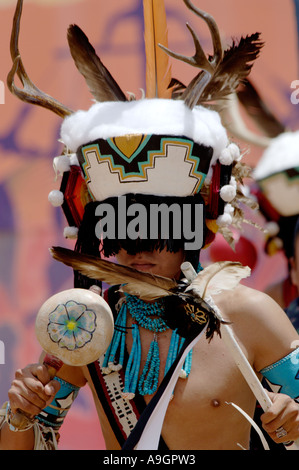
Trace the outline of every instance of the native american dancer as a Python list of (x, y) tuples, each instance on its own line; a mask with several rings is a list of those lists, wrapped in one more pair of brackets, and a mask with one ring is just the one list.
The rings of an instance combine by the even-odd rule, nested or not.
[[(298, 375), (298, 351), (292, 347), (298, 336), (285, 314), (269, 296), (238, 284), (249, 272), (249, 268), (226, 262), (202, 268), (199, 263), (199, 251), (212, 242), (218, 230), (231, 242), (230, 225), (239, 226), (244, 218), (240, 203), (248, 202), (242, 192), (242, 181), (250, 172), (242, 163), (239, 148), (229, 141), (217, 110), (217, 101), (234, 92), (240, 80), (246, 78), (262, 46), (259, 34), (244, 37), (225, 52), (222, 48), (219, 32), (214, 20), (187, 0), (184, 4), (207, 23), (213, 39), (213, 56), (206, 56), (193, 29), (189, 26), (195, 45), (194, 57), (184, 57), (167, 50), (164, 4), (159, 0), (144, 0), (145, 38), (147, 57), (147, 86), (145, 99), (128, 99), (99, 59), (84, 33), (75, 25), (69, 27), (68, 36), (71, 53), (79, 70), (84, 76), (97, 102), (87, 111), (73, 112), (36, 89), (27, 76), (18, 49), (18, 36), (22, 2), (18, 0), (12, 37), (13, 68), (8, 78), (11, 91), (22, 99), (50, 108), (64, 118), (60, 136), (65, 146), (64, 154), (54, 162), (58, 171), (64, 170), (61, 189), (49, 196), (54, 205), (62, 204), (69, 226), (65, 236), (77, 235), (75, 252), (55, 247), (51, 251), (55, 258), (73, 267), (75, 271), (75, 288), (91, 288), (103, 281), (115, 286), (108, 289), (104, 296), (114, 314), (114, 334), (106, 353), (86, 366), (62, 365), (53, 380), (46, 365), (41, 362), (18, 371), (8, 394), (10, 400), (2, 414), (1, 444), (3, 448), (54, 448), (64, 416), (80, 387), (87, 383), (91, 386), (107, 449), (249, 449), (251, 424), (257, 398), (265, 411), (262, 417), (264, 429), (276, 443), (295, 441), (299, 436)], [(47, 332), (53, 342), (66, 347), (65, 336), (74, 338), (73, 349), (80, 349), (90, 336), (72, 334), (82, 317), (74, 313), (63, 325), (57, 321), (56, 308), (49, 316)], [(172, 78), (167, 54), (199, 68), (198, 74), (187, 87)], [(259, 385), (263, 374), (274, 387), (275, 393), (266, 393)], [(17, 426), (15, 419), (19, 412), (27, 413), (24, 427)], [(23, 82), (24, 90), (17, 88), (14, 82), (15, 72)], [(117, 265), (100, 257), (116, 256)], [(92, 313), (83, 325), (91, 325)], [(73, 187), (80, 188), (76, 194), (69, 193)]]

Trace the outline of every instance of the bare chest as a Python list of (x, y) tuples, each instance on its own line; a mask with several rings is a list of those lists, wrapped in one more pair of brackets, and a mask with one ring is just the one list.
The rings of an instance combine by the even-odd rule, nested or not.
[[(235, 403), (252, 416), (255, 406), (255, 399), (222, 340), (216, 335), (209, 343), (203, 334), (193, 349), (191, 373), (187, 379), (179, 378), (173, 392), (173, 397), (169, 403), (164, 422), (162, 434), (168, 446), (172, 449), (232, 449), (237, 448), (237, 443), (248, 449), (249, 429), (248, 421), (230, 404)], [(167, 331), (158, 335), (160, 363), (159, 383), (163, 378), (169, 348), (171, 332)], [(141, 364), (141, 371), (146, 361), (147, 355), (150, 344), (153, 339), (153, 333), (140, 329), (142, 347)], [(148, 403), (154, 395), (147, 395), (144, 400)], [(128, 336), (127, 345), (129, 351), (132, 344)]]

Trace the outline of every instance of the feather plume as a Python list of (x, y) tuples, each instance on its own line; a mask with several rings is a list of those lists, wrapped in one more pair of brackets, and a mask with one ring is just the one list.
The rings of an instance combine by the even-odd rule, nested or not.
[[(50, 252), (53, 258), (67, 265), (80, 272), (87, 277), (104, 282), (110, 285), (123, 284), (122, 291), (138, 296), (144, 300), (153, 300), (157, 298), (172, 295), (176, 293), (178, 289), (178, 283), (174, 280), (161, 276), (139, 271), (133, 268), (121, 265), (89, 255), (82, 254), (69, 249), (58, 247), (51, 247)], [(202, 299), (210, 295), (214, 295), (224, 290), (229, 290), (234, 288), (239, 284), (240, 280), (250, 275), (250, 268), (242, 266), (240, 263), (227, 261), (215, 263), (207, 267), (197, 275), (185, 292), (189, 295), (193, 293)]]
[[(231, 47), (224, 52), (223, 59), (217, 67), (210, 81), (199, 98), (198, 104), (203, 102), (212, 100), (213, 101), (221, 100), (235, 91), (240, 82), (246, 79), (250, 72), (254, 61), (255, 61), (259, 54), (263, 44), (260, 40), (260, 33), (255, 33), (251, 35), (241, 38), (238, 44), (233, 43)], [(187, 87), (186, 92), (187, 93), (189, 87)], [(192, 84), (188, 85), (192, 88)]]
[(267, 106), (252, 83), (248, 80), (244, 80), (237, 90), (237, 95), (239, 100), (245, 108), (247, 113), (263, 132), (267, 136), (272, 138), (276, 137), (287, 130), (285, 127), (276, 117)]
[(223, 262), (218, 262), (206, 267), (204, 270), (199, 273), (189, 286), (186, 291), (192, 290), (203, 299), (209, 296), (212, 296), (217, 294), (224, 290), (231, 290), (235, 288), (243, 278), (249, 277), (251, 271), (248, 266), (244, 266), (239, 263), (227, 261)]
[(86, 255), (67, 249), (60, 247), (51, 247), (50, 252), (53, 258), (69, 266), (90, 278), (104, 282), (110, 285), (124, 284), (122, 290), (130, 294), (135, 295), (146, 301), (151, 301), (155, 299), (173, 294), (173, 289), (177, 288), (177, 284), (174, 280), (164, 277), (138, 271), (136, 269), (124, 266), (105, 260), (96, 257), (91, 255)]
[(171, 279), (143, 272), (89, 255), (85, 255), (62, 247), (53, 247), (49, 250), (55, 260), (60, 261), (87, 276), (93, 279), (100, 280), (111, 285), (122, 284), (121, 291), (137, 296), (143, 300), (150, 302), (162, 297), (165, 299), (165, 320), (169, 327), (173, 329), (178, 328), (178, 333), (185, 337), (196, 332), (198, 327), (203, 328), (202, 315), (198, 318), (193, 312), (197, 312), (199, 307), (201, 313), (205, 312), (208, 320), (207, 338), (212, 338), (215, 331), (219, 333), (220, 322), (214, 311), (214, 307), (205, 301), (204, 297), (216, 294), (224, 290), (234, 289), (241, 279), (249, 275), (251, 269), (243, 267), (240, 263), (226, 262), (221, 262), (213, 264), (197, 275), (193, 282), (186, 288)]
[(126, 97), (116, 82), (107, 69), (103, 64), (93, 48), (84, 32), (76, 25), (72, 25), (68, 28), (68, 32), (67, 36), (71, 54), (74, 60), (76, 66), (81, 74), (83, 75), (90, 90), (95, 99), (100, 102), (107, 101), (127, 101)]
[(144, 18), (144, 35), (146, 58), (146, 94), (147, 98), (152, 98), (156, 97), (163, 98), (171, 98), (172, 91), (169, 87), (171, 80), (171, 69), (169, 65), (169, 57), (162, 51), (158, 45), (160, 43), (166, 46), (168, 41), (167, 36), (167, 26), (164, 0), (143, 0)]

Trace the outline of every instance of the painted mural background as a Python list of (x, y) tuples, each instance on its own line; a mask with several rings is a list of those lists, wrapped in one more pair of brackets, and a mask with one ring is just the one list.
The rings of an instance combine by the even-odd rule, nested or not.
[[(6, 76), (11, 66), (9, 51), (10, 32), (16, 0), (0, 0), (0, 261), (0, 340), (5, 354), (0, 361), (0, 404), (6, 400), (6, 394), (16, 369), (37, 360), (41, 350), (34, 336), (34, 323), (37, 310), (48, 297), (58, 291), (72, 287), (72, 271), (50, 259), (48, 248), (54, 244), (73, 248), (73, 242), (63, 239), (63, 229), (66, 223), (61, 210), (53, 208), (48, 201), (48, 193), (53, 189), (59, 189), (60, 181), (55, 179), (52, 163), (54, 157), (60, 154), (61, 146), (58, 142), (60, 119), (49, 111), (20, 102), (10, 94), (6, 86)], [(123, 90), (136, 93), (137, 97), (141, 96), (140, 88), (144, 88), (144, 65), (142, 0), (129, 0), (24, 0), (20, 39), (20, 51), (28, 74), (38, 87), (74, 110), (88, 108), (91, 104), (91, 95), (73, 63), (67, 46), (66, 33), (69, 24), (76, 23), (85, 31), (101, 58)], [(274, 113), (292, 130), (299, 130), (299, 105), (291, 103), (291, 82), (299, 80), (298, 59), (298, 43), (296, 13), (299, 9), (298, 2), (290, 0), (194, 0), (195, 4), (212, 14), (217, 21), (224, 41), (257, 31), (261, 32), (265, 47), (252, 72), (252, 80)], [(82, 390), (65, 422), (61, 443), (62, 449), (105, 449), (90, 391)], [(198, 33), (206, 50), (211, 52), (211, 42), (207, 26), (187, 10), (181, 0), (166, 0), (170, 48), (187, 55), (193, 55), (193, 42), (184, 24), (188, 21)], [(262, 290), (270, 283), (284, 277), (286, 266), (281, 254), (268, 259), (263, 252), (263, 235), (248, 228), (246, 234), (256, 248), (258, 257), (249, 285)], [(196, 73), (188, 66), (173, 63), (173, 75), (187, 84)], [(251, 166), (257, 162), (263, 150), (253, 146), (246, 154), (246, 160)], [(241, 143), (242, 149), (247, 149), (248, 145)], [(209, 260), (208, 251), (203, 258)]]

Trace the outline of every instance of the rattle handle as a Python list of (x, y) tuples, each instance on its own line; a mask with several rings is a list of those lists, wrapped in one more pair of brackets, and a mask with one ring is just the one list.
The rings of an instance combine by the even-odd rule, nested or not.
[(51, 379), (53, 379), (60, 369), (62, 367), (63, 363), (61, 360), (54, 356), (49, 354), (46, 354), (44, 358), (43, 363), (47, 368)]
[[(25, 412), (21, 410), (19, 410), (11, 416), (9, 421), (9, 425), (11, 429), (16, 430), (25, 430), (34, 417)], [(56, 357), (46, 353), (43, 364), (47, 367), (51, 381), (55, 376), (64, 363)]]

